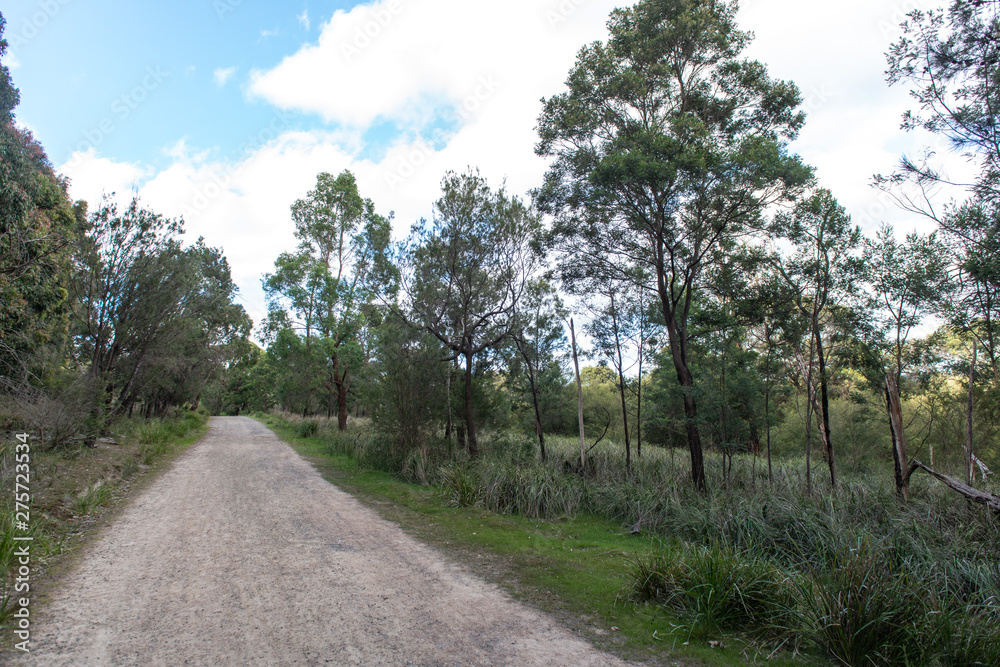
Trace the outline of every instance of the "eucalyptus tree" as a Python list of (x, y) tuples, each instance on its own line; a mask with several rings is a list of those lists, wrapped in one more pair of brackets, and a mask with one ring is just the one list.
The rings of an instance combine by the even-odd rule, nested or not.
[[(830, 427), (827, 356), (824, 341), (824, 332), (834, 314), (833, 306), (842, 305), (848, 300), (860, 275), (859, 254), (862, 238), (860, 228), (851, 224), (850, 217), (828, 190), (820, 189), (797, 204), (792, 212), (777, 215), (769, 226), (772, 239), (791, 244), (791, 251), (784, 253), (773, 252), (771, 262), (774, 270), (789, 290), (792, 303), (809, 325), (810, 350), (806, 362), (811, 370), (814, 354), (818, 365), (820, 402), (818, 413), (822, 421), (821, 436), (829, 467), (832, 487), (837, 483), (835, 455), (832, 444)], [(806, 370), (807, 396), (812, 404), (811, 371)]]
[(598, 355), (610, 362), (616, 376), (616, 388), (619, 395), (626, 457), (626, 474), (631, 473), (631, 444), (629, 424), (630, 411), (627, 405), (628, 386), (625, 376), (635, 362), (627, 356), (632, 344), (641, 337), (642, 295), (631, 283), (619, 284), (598, 280), (588, 284), (586, 301), (593, 316), (583, 330), (591, 337)]
[(398, 272), (389, 257), (391, 218), (377, 214), (371, 200), (360, 197), (354, 175), (346, 170), (336, 177), (324, 172), (317, 176), (316, 187), (292, 205), (291, 212), (299, 245), (295, 252), (281, 254), (275, 262), (275, 273), (264, 275), (264, 286), (269, 302), (268, 324), (273, 332), (283, 329), (295, 330), (303, 341), (302, 351), (327, 390), (331, 401), (336, 401), (339, 429), (346, 429), (352, 374), (360, 369), (365, 355), (361, 344), (367, 313), (374, 304), (394, 293), (398, 284)]
[(909, 463), (900, 398), (906, 361), (904, 351), (910, 334), (927, 316), (939, 311), (947, 301), (950, 290), (949, 272), (950, 258), (946, 248), (938, 239), (935, 233), (925, 236), (915, 233), (908, 234), (903, 244), (898, 241), (892, 227), (882, 226), (875, 239), (866, 240), (863, 265), (866, 281), (870, 287), (871, 309), (875, 316), (875, 323), (887, 343), (891, 360), (884, 371), (882, 384), (890, 426), (897, 493), (906, 500), (909, 494), (907, 468)]
[(519, 199), (508, 195), (504, 189), (493, 191), (477, 171), (470, 171), (463, 174), (447, 173), (442, 181), (442, 195), (435, 204), (433, 220), (430, 226), (423, 222), (415, 224), (406, 250), (408, 279), (406, 287), (408, 312), (404, 315), (411, 323), (436, 337), (451, 352), (443, 361), (464, 360), (464, 412), (466, 444), (472, 456), (479, 454), (473, 400), (473, 373), (476, 357), (509, 338), (516, 329), (519, 304), (538, 265), (537, 249), (532, 244), (540, 229), (539, 216)]
[[(931, 187), (939, 184), (964, 186), (975, 200), (995, 204), (1000, 198), (1000, 125), (997, 118), (1000, 105), (1000, 0), (951, 0), (947, 9), (917, 10), (911, 11), (902, 25), (903, 34), (888, 52), (887, 80), (890, 85), (905, 83), (911, 85), (910, 93), (918, 105), (918, 110), (904, 113), (903, 128), (910, 131), (920, 129), (942, 136), (960, 155), (977, 168), (978, 172), (973, 182), (957, 182), (932, 162), (937, 153), (929, 149), (921, 159), (903, 157), (899, 169), (889, 177), (876, 177), (876, 184), (895, 196), (898, 203), (906, 209), (930, 216), (944, 226), (950, 226), (946, 208), (935, 204)], [(917, 191), (906, 191), (906, 185), (916, 185)]]
[(535, 421), (535, 429), (542, 461), (547, 459), (544, 437), (544, 426), (541, 399), (546, 384), (553, 385), (547, 388), (559, 394), (563, 388), (561, 371), (559, 366), (558, 355), (567, 348), (567, 342), (562, 324), (568, 313), (558, 293), (546, 276), (530, 280), (516, 309), (517, 320), (511, 336), (524, 365), (524, 374), (528, 381)]
[(1000, 348), (1000, 247), (1000, 202), (988, 203), (977, 198), (969, 201), (951, 211), (944, 232), (945, 241), (951, 250), (958, 269), (955, 278), (957, 289), (956, 298), (950, 301), (944, 312), (955, 327), (975, 337), (989, 364), (994, 385), (1000, 386)]
[(721, 243), (758, 226), (765, 209), (791, 198), (812, 172), (786, 150), (804, 121), (796, 85), (769, 77), (765, 65), (739, 57), (752, 37), (735, 26), (736, 3), (711, 0), (644, 0), (632, 8), (615, 10), (608, 21), (610, 39), (583, 47), (567, 80), (568, 91), (543, 101), (536, 153), (554, 159), (537, 196), (541, 210), (554, 216), (551, 244), (562, 251), (561, 270), (568, 281), (590, 263), (626, 281), (639, 274), (651, 278), (637, 285), (659, 301), (682, 398), (694, 485), (706, 489), (701, 440), (689, 353), (688, 319), (703, 269)]

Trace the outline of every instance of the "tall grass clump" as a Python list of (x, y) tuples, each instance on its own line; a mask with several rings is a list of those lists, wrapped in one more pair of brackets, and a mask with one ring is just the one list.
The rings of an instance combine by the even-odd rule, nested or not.
[(717, 545), (704, 547), (676, 543), (673, 547), (637, 558), (632, 564), (627, 594), (632, 601), (656, 603), (676, 613), (686, 625), (682, 626), (689, 636), (697, 638), (724, 631), (759, 636), (778, 637), (791, 631), (796, 606), (795, 587), (791, 576), (772, 561), (761, 555)]
[(884, 554), (864, 545), (855, 551), (844, 553), (834, 567), (824, 572), (815, 572), (803, 588), (802, 632), (830, 657), (842, 664), (851, 666), (872, 665), (927, 665), (935, 652), (937, 640), (932, 612), (925, 589), (904, 562), (895, 564)]
[(455, 507), (469, 507), (475, 505), (479, 500), (480, 482), (474, 471), (467, 465), (457, 462), (452, 462), (440, 468), (440, 475), (441, 483), (449, 500), (449, 504)]
[(484, 460), (478, 464), (479, 493), (483, 506), (497, 513), (515, 514), (538, 518), (558, 516), (574, 516), (585, 507), (583, 489), (578, 479), (561, 474), (547, 466), (536, 464), (518, 464), (501, 461)]

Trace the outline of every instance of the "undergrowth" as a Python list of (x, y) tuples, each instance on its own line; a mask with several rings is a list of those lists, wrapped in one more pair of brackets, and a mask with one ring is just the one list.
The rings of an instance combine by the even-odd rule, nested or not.
[(429, 443), (421, 449), (401, 453), (364, 426), (339, 433), (329, 421), (287, 419), (303, 434), (309, 431), (333, 453), (352, 457), (359, 467), (393, 473), (410, 482), (437, 486), (454, 507), (479, 506), (496, 513), (549, 519), (586, 513), (616, 521), (625, 529), (661, 536), (663, 546), (632, 561), (621, 598), (639, 604), (661, 606), (683, 621), (672, 630), (684, 640), (734, 634), (800, 652), (805, 651), (845, 665), (1000, 665), (1000, 521), (982, 508), (966, 504), (930, 480), (914, 483), (910, 503), (898, 501), (888, 475), (845, 478), (834, 493), (827, 486), (808, 495), (797, 461), (781, 462), (769, 483), (764, 466), (747, 456), (723, 477), (721, 464), (708, 454), (709, 493), (693, 490), (683, 455), (648, 447), (625, 475), (624, 455), (610, 444), (593, 450), (582, 475), (577, 472), (578, 451), (572, 439), (548, 438), (550, 460), (543, 462), (533, 454), (530, 440), (505, 434), (485, 434), (480, 444), (482, 454), (474, 460), (447, 442)]

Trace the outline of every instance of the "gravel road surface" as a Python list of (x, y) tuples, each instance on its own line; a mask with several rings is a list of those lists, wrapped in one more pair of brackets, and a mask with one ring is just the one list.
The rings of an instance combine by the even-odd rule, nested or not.
[(32, 636), (32, 654), (21, 664), (44, 665), (441, 665), (624, 665), (620, 660), (600, 652), (541, 613), (516, 602), (497, 587), (477, 579), (438, 552), (412, 538), (325, 480), (303, 459), (258, 422), (248, 418), (212, 418), (208, 434), (143, 491), (85, 554), (42, 612)]

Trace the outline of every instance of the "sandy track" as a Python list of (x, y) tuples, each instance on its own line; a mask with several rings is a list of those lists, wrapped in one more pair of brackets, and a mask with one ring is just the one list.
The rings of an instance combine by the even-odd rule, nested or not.
[(569, 633), (549, 618), (513, 600), (496, 587), (475, 578), (321, 478), (306, 461), (259, 423), (247, 418), (213, 418), (208, 434), (140, 495), (104, 533), (53, 596), (33, 634), (29, 664), (50, 665), (606, 665), (624, 664)]

